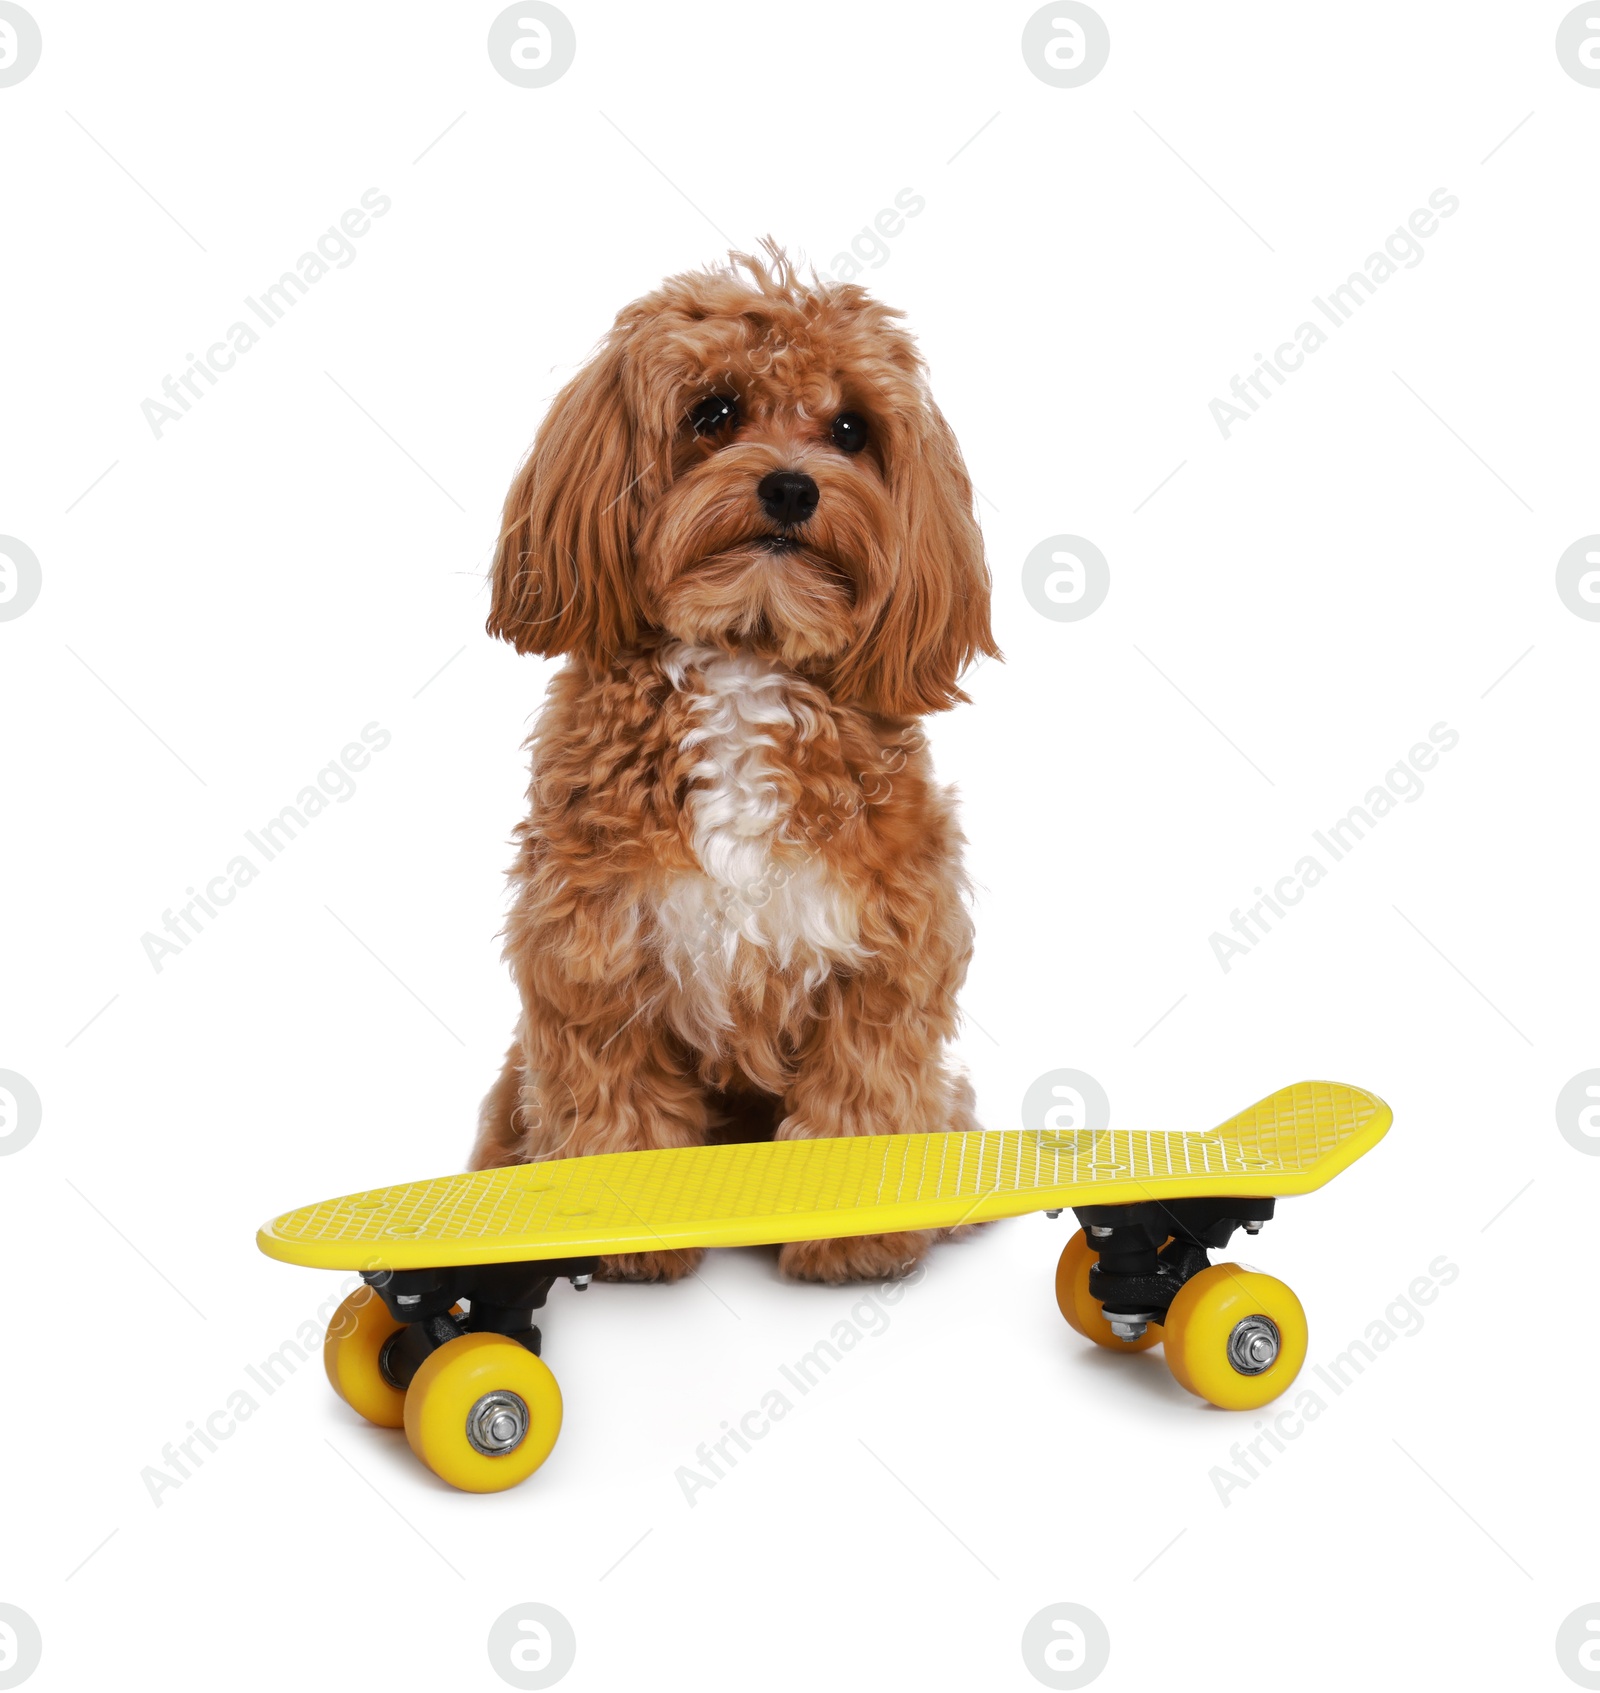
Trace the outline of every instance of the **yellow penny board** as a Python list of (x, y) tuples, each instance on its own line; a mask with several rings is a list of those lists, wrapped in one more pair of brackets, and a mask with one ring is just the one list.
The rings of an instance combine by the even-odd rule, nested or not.
[(1375, 1145), (1393, 1121), (1389, 1106), (1369, 1092), (1337, 1083), (1305, 1082), (1281, 1089), (1205, 1134), (1141, 1130), (944, 1132), (765, 1142), (609, 1154), (515, 1166), (373, 1189), (289, 1211), (262, 1227), (257, 1238), (261, 1251), (281, 1261), (332, 1270), (401, 1270), (502, 1263), (690, 1247), (750, 1245), (948, 1227), (1054, 1208), (1208, 1196), (1283, 1198), (1317, 1189)]

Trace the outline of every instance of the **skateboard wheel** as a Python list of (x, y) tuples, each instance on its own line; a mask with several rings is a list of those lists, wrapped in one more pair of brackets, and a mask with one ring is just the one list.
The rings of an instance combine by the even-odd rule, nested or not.
[(552, 1373), (542, 1360), (515, 1342), (491, 1333), (471, 1333), (448, 1342), (425, 1358), (405, 1395), (403, 1420), (407, 1439), (415, 1455), (440, 1478), (463, 1490), (480, 1493), (500, 1491), (518, 1484), (542, 1464), (555, 1444), (562, 1420), (562, 1396)]
[(383, 1375), (379, 1359), (384, 1344), (402, 1325), (390, 1315), (380, 1295), (365, 1285), (345, 1298), (330, 1321), (325, 1338), (323, 1356), (326, 1373), (335, 1393), (363, 1417), (378, 1426), (396, 1428), (403, 1426), (405, 1394)]
[(1130, 1352), (1144, 1351), (1163, 1340), (1162, 1325), (1149, 1324), (1140, 1338), (1132, 1342), (1124, 1342), (1114, 1334), (1097, 1301), (1089, 1293), (1089, 1273), (1099, 1256), (1088, 1244), (1084, 1231), (1079, 1229), (1063, 1249), (1056, 1272), (1056, 1298), (1063, 1317), (1076, 1332), (1103, 1347)]
[(1184, 1284), (1168, 1311), (1165, 1324), (1165, 1355), (1173, 1376), (1189, 1391), (1224, 1410), (1249, 1410), (1265, 1405), (1291, 1386), (1306, 1357), (1308, 1333), (1304, 1310), (1291, 1288), (1276, 1278), (1228, 1262), (1201, 1271)]

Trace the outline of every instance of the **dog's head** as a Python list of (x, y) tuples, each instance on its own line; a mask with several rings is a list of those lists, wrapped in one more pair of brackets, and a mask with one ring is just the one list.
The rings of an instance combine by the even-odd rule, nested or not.
[(852, 285), (804, 285), (775, 247), (768, 263), (737, 254), (728, 269), (679, 276), (623, 310), (598, 352), (558, 395), (508, 496), (494, 570), (489, 630), (527, 653), (582, 653), (598, 662), (657, 633), (694, 643), (763, 651), (867, 710), (911, 717), (961, 700), (957, 678), (976, 654), (996, 654), (989, 623), (989, 582), (967, 474), (953, 435), (930, 397), (921, 361), (897, 314)]

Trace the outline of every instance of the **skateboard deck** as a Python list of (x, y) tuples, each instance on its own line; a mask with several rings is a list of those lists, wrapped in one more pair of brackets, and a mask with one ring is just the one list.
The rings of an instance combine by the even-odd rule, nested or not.
[(1367, 1091), (1337, 1083), (1304, 1082), (1279, 1090), (1205, 1134), (1131, 1130), (944, 1132), (748, 1143), (613, 1154), (535, 1163), (372, 1189), (288, 1211), (259, 1230), (259, 1249), (280, 1261), (331, 1270), (390, 1271), (509, 1263), (694, 1247), (752, 1245), (948, 1227), (1060, 1208), (1219, 1196), (1276, 1199), (1320, 1188), (1380, 1140), (1393, 1120), (1388, 1106)]

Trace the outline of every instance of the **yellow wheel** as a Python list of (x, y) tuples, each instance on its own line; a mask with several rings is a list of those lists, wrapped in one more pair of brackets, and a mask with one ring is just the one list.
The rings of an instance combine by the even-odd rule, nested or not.
[(405, 1397), (403, 1418), (408, 1442), (418, 1458), (440, 1478), (467, 1492), (496, 1492), (517, 1485), (543, 1463), (555, 1444), (562, 1420), (562, 1398), (555, 1378), (543, 1361), (515, 1342), (492, 1333), (471, 1333), (452, 1340), (429, 1355), (418, 1370)]
[(1075, 1331), (1101, 1346), (1132, 1352), (1144, 1351), (1163, 1339), (1162, 1325), (1151, 1323), (1137, 1341), (1125, 1342), (1116, 1338), (1098, 1303), (1089, 1293), (1089, 1271), (1099, 1256), (1088, 1244), (1084, 1231), (1080, 1229), (1069, 1240), (1058, 1263), (1055, 1286), (1058, 1305), (1066, 1321)]
[(382, 1427), (399, 1428), (404, 1424), (404, 1393), (387, 1380), (380, 1367), (380, 1354), (385, 1343), (402, 1325), (391, 1316), (378, 1292), (365, 1285), (344, 1299), (330, 1322), (325, 1336), (323, 1357), (327, 1376), (336, 1393), (364, 1418)]
[(1267, 1404), (1290, 1386), (1305, 1360), (1308, 1335), (1304, 1311), (1294, 1292), (1278, 1279), (1228, 1262), (1200, 1272), (1183, 1285), (1168, 1311), (1165, 1323), (1165, 1356), (1173, 1375), (1186, 1389), (1224, 1410), (1250, 1410)]

